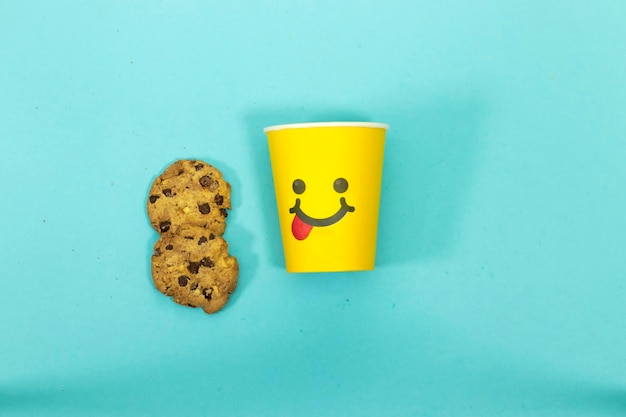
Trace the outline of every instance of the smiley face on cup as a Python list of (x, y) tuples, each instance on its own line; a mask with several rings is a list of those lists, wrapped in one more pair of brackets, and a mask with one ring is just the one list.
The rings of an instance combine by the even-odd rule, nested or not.
[[(326, 227), (331, 226), (343, 219), (347, 213), (351, 213), (355, 211), (355, 207), (350, 205), (346, 202), (346, 198), (342, 196), (338, 199), (339, 204), (339, 208), (331, 215), (323, 218), (313, 217), (307, 214), (303, 208), (301, 198), (296, 198), (294, 206), (289, 209), (290, 213), (294, 214), (291, 228), (293, 236), (298, 240), (303, 240), (307, 238), (314, 227)], [(348, 181), (344, 178), (337, 178), (333, 183), (332, 187), (336, 193), (341, 194), (346, 192), (349, 186)], [(292, 182), (292, 188), (295, 194), (302, 195), (306, 192), (306, 184), (304, 180), (298, 178)]]
[(268, 139), (278, 214), (287, 270), (292, 272), (351, 271), (373, 269), (374, 263), (386, 125), (374, 123), (348, 122), (332, 122), (274, 126), (265, 129)]

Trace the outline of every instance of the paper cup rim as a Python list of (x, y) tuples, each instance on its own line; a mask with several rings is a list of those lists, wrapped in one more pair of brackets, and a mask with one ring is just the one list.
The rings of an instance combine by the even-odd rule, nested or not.
[(321, 127), (356, 127), (377, 128), (387, 130), (389, 129), (389, 125), (383, 123), (371, 122), (306, 122), (308, 123), (303, 123), (283, 124), (270, 126), (263, 129), (264, 133), (288, 129), (316, 128)]

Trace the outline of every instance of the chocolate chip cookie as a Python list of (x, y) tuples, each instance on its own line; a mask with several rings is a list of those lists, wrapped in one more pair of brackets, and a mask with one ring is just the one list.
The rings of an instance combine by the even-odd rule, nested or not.
[(192, 307), (202, 307), (206, 313), (214, 313), (221, 309), (228, 301), (230, 295), (235, 289), (237, 285), (239, 266), (236, 258), (229, 255), (227, 242), (220, 236), (203, 227), (185, 225), (163, 234), (154, 246), (154, 251), (152, 257), (152, 278), (157, 289), (167, 296), (171, 296), (176, 303)]
[(147, 205), (148, 216), (154, 229), (161, 234), (167, 233), (172, 229), (182, 225), (193, 225), (202, 227), (212, 232), (216, 235), (223, 235), (225, 228), (225, 220), (228, 215), (227, 209), (231, 209), (231, 187), (217, 168), (205, 162), (197, 160), (178, 160), (164, 170), (162, 174), (155, 179), (150, 190)]

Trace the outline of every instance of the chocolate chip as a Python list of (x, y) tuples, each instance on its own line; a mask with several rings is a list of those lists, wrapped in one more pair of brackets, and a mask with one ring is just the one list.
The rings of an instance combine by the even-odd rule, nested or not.
[(203, 204), (199, 204), (198, 207), (199, 211), (203, 214), (209, 214), (210, 212), (210, 207), (208, 203), (201, 203)]
[(201, 170), (204, 166), (205, 165), (199, 163), (195, 165), (195, 167), (196, 171), (197, 171)]
[(216, 205), (222, 205), (224, 200), (224, 197), (221, 195), (216, 193), (214, 201)]
[(194, 237), (192, 236), (184, 236), (184, 239), (190, 240), (194, 240)]
[(219, 187), (219, 183), (218, 181), (211, 178), (211, 177), (207, 175), (202, 177), (201, 177), (199, 181), (202, 186), (205, 187), (209, 188), (210, 191), (214, 191)]
[(203, 236), (198, 240), (198, 245), (201, 245), (207, 242), (207, 238)]
[(194, 282), (192, 282), (192, 284), (190, 286), (190, 290), (192, 290), (192, 291), (197, 289), (198, 287), (198, 283)]
[(208, 288), (208, 289), (204, 289), (203, 288), (202, 293), (204, 297), (204, 298), (210, 301), (212, 297), (213, 288)]
[(210, 176), (204, 175), (206, 176), (202, 176), (199, 181), (202, 187), (210, 187), (214, 182), (214, 181)]
[(154, 204), (159, 198), (159, 196), (157, 195), (151, 195), (149, 198), (150, 203)]
[(161, 251), (160, 248), (156, 248), (155, 250), (154, 248), (153, 256), (157, 257), (161, 255)]
[(206, 257), (200, 261), (201, 266), (210, 268), (214, 267), (215, 264), (214, 263), (210, 258)]
[(171, 250), (173, 249), (173, 245), (169, 244), (164, 248), (167, 250)]
[(190, 278), (187, 276), (183, 275), (178, 277), (178, 282), (181, 287), (183, 287), (187, 285), (189, 281)]
[(228, 215), (227, 211), (225, 210), (227, 209), (221, 208), (220, 209), (220, 214), (224, 217), (226, 218)]
[(175, 195), (172, 192), (172, 190), (168, 188), (169, 189), (163, 189), (163, 194), (167, 197), (172, 197)]
[(190, 262), (187, 267), (187, 270), (192, 274), (198, 274), (200, 266), (200, 262)]
[(170, 221), (164, 221), (159, 224), (159, 228), (162, 233), (166, 232), (170, 229), (171, 223)]
[(214, 240), (215, 238), (215, 236), (212, 232), (209, 236), (209, 240)]

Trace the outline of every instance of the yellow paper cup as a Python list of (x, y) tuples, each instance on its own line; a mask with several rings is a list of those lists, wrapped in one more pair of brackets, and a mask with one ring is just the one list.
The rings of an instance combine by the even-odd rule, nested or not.
[(323, 272), (369, 270), (374, 269), (385, 137), (388, 126), (380, 123), (356, 122), (327, 122), (323, 123), (307, 123), (271, 126), (264, 129), (267, 136), (287, 272)]

